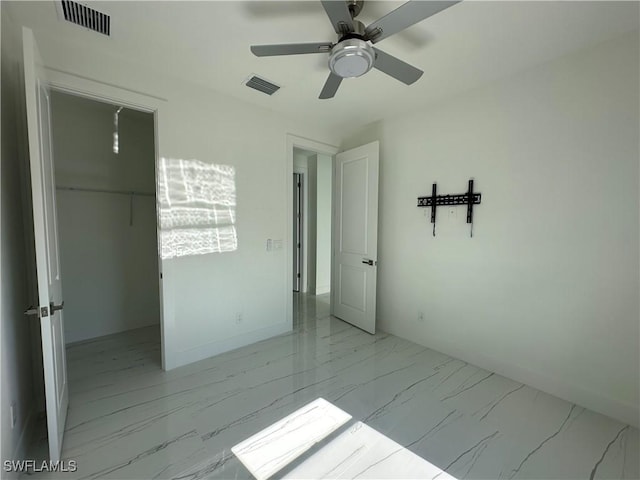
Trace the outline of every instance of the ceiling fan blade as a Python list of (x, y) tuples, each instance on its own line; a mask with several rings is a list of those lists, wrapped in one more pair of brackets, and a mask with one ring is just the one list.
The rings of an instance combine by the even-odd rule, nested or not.
[(353, 20), (346, 1), (344, 0), (320, 0), (337, 34), (343, 34), (355, 31), (354, 30)]
[(454, 5), (460, 1), (432, 1), (412, 0), (402, 5), (393, 11), (368, 26), (365, 31), (367, 37), (372, 43), (376, 43), (417, 23), (441, 11)]
[(342, 81), (342, 77), (338, 76), (331, 72), (320, 94), (319, 99), (328, 99), (334, 97)]
[(376, 52), (376, 59), (374, 65), (375, 68), (408, 85), (412, 84), (416, 81), (423, 75), (423, 71), (401, 60), (374, 47), (374, 51)]
[(328, 53), (334, 45), (330, 42), (321, 42), (319, 43), (284, 44), (264, 45), (255, 45), (250, 47), (253, 54), (259, 57), (269, 56), (290, 55), (320, 53)]

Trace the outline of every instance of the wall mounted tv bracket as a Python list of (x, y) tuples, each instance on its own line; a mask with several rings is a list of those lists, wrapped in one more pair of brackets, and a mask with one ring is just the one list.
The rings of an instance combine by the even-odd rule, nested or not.
[(437, 206), (467, 205), (467, 218), (466, 222), (471, 225), (470, 236), (473, 237), (473, 204), (481, 204), (481, 193), (473, 193), (474, 180), (470, 179), (468, 183), (468, 191), (463, 194), (457, 194), (437, 195), (437, 186), (435, 182), (432, 186), (432, 192), (431, 196), (422, 197), (418, 197), (417, 207), (431, 207), (431, 222), (433, 225), (433, 235), (435, 238), (436, 210)]

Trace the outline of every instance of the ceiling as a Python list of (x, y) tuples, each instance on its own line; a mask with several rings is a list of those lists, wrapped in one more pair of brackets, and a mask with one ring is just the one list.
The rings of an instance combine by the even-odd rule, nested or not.
[[(593, 45), (639, 28), (640, 7), (638, 2), (522, 1), (491, 2), (466, 0), (380, 43), (375, 46), (424, 70), (425, 74), (413, 86), (407, 86), (374, 69), (362, 77), (343, 81), (335, 99), (319, 100), (318, 96), (328, 74), (326, 54), (257, 58), (248, 51), (251, 44), (326, 41), (336, 41), (336, 36), (319, 1), (241, 1), (177, 2), (137, 1), (117, 2), (96, 0), (85, 3), (112, 16), (112, 38), (107, 38), (59, 20), (53, 2), (20, 2), (12, 7), (12, 16), (22, 24), (32, 27), (38, 35), (92, 49), (95, 53), (123, 59), (154, 71), (161, 71), (289, 116), (307, 116), (345, 128), (363, 124), (437, 102), (584, 47)], [(366, 25), (399, 6), (402, 2), (369, 0), (358, 18)], [(242, 81), (254, 73), (282, 86), (272, 98), (245, 87)]]

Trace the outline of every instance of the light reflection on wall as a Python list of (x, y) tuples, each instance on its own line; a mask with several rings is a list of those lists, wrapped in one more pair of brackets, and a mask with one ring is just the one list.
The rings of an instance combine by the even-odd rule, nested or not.
[(163, 259), (214, 253), (231, 252), (237, 250), (236, 213), (235, 167), (208, 163), (193, 159), (160, 158), (158, 199), (160, 210), (161, 255)]

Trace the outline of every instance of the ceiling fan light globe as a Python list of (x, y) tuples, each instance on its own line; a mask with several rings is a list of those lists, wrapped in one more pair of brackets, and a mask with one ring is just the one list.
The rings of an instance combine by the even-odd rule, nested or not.
[(346, 39), (334, 46), (329, 57), (329, 68), (334, 74), (344, 78), (349, 78), (358, 77), (368, 72), (373, 67), (375, 59), (375, 53), (372, 47), (366, 41), (358, 39)]

